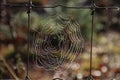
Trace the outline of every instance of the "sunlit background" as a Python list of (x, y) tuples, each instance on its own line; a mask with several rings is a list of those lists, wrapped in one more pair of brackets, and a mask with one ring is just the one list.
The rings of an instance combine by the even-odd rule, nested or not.
[[(0, 79), (4, 80), (5, 79), (24, 79), (26, 75), (26, 71), (27, 59), (28, 53), (30, 58), (29, 73), (31, 80), (52, 80), (53, 77), (60, 77), (65, 79), (66, 80), (86, 80), (87, 76), (89, 76), (90, 70), (89, 72), (90, 66), (90, 47), (91, 27), (91, 10), (87, 9), (69, 9), (61, 7), (51, 8), (33, 8), (31, 14), (30, 33), (30, 51), (29, 53), (27, 47), (28, 35), (27, 33), (28, 29), (27, 24), (28, 26), (28, 21), (27, 8), (21, 7), (11, 7), (13, 8), (1, 6), (0, 9)], [(84, 39), (84, 49), (81, 45), (82, 49), (81, 53), (75, 61), (71, 63), (72, 65), (70, 68), (65, 71), (60, 72), (54, 71), (49, 71), (40, 67), (40, 66), (36, 65), (34, 58), (34, 54), (35, 54), (32, 46), (34, 38), (33, 33), (34, 35), (34, 31), (38, 31), (40, 30), (42, 25), (46, 25), (47, 22), (51, 19), (54, 14), (63, 15), (71, 15), (71, 17), (75, 17), (78, 22), (79, 22), (82, 36)], [(120, 13), (117, 9), (111, 10), (113, 9), (104, 10), (106, 9), (96, 9), (94, 24), (94, 29), (93, 50), (93, 56), (92, 73), (94, 80), (120, 80)], [(91, 0), (33, 0), (33, 5), (41, 7), (42, 6), (52, 6), (60, 4), (66, 6), (86, 6), (91, 5)], [(120, 1), (118, 0), (95, 0), (96, 5), (104, 7), (105, 6), (116, 6), (120, 7)], [(0, 4), (13, 4), (15, 3), (19, 5), (26, 5), (27, 1), (28, 0), (0, 0)], [(59, 26), (55, 26), (55, 22), (51, 21), (50, 25), (54, 25), (50, 28), (56, 33), (58, 29), (59, 31)], [(44, 29), (44, 34), (48, 34), (48, 29)], [(72, 54), (72, 56), (69, 56), (68, 60), (72, 58), (72, 57), (77, 55)], [(66, 69), (66, 67), (62, 67), (62, 71)], [(67, 66), (67, 63), (63, 63), (66, 64)]]

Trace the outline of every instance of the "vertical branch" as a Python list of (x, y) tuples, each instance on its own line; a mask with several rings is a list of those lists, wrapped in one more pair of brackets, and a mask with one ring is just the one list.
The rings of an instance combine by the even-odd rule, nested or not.
[(27, 30), (28, 34), (27, 40), (28, 44), (27, 43), (28, 47), (27, 48), (28, 52), (27, 55), (28, 53), (27, 58), (27, 69), (26, 76), (25, 80), (30, 80), (29, 77), (29, 54), (30, 50), (29, 52), (30, 48), (29, 50), (30, 46), (30, 33), (29, 35), (30, 31), (30, 23), (31, 17), (30, 19), (31, 14), (30, 16), (32, 6), (32, 2), (33, 1), (29, 0), (28, 5), (28, 9), (27, 13), (28, 15), (28, 32)]
[(93, 75), (91, 74), (92, 72), (92, 53), (93, 41), (93, 35), (94, 29), (93, 31), (94, 27), (94, 10), (92, 10), (92, 15), (91, 13), (92, 17), (92, 21), (91, 32), (91, 39), (90, 52), (90, 75)]
[(92, 18), (91, 27), (91, 39), (90, 44), (91, 42), (90, 49), (90, 75), (89, 79), (92, 80), (93, 80), (92, 75), (92, 63), (93, 65), (92, 61), (93, 51), (92, 52), (93, 44), (93, 39), (94, 33), (93, 35), (94, 31), (94, 18), (95, 8), (96, 8), (94, 0), (92, 0), (91, 11), (92, 11), (91, 14)]

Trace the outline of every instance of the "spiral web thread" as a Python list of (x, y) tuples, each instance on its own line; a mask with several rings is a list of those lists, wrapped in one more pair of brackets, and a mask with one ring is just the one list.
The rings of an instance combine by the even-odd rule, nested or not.
[(81, 34), (79, 22), (74, 18), (71, 16), (66, 16), (56, 15), (53, 17), (51, 17), (49, 21), (38, 31), (34, 34), (33, 46), (35, 54), (36, 55), (35, 60), (36, 64), (46, 69), (51, 69), (53, 70), (58, 68), (56, 67), (60, 67), (63, 66), (68, 68), (71, 67), (64, 64), (65, 63), (71, 63), (78, 57), (82, 50), (84, 43), (84, 42), (83, 38)]

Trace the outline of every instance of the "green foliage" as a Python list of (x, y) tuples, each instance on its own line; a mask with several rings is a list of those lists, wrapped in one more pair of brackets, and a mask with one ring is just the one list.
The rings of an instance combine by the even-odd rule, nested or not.
[(8, 39), (12, 38), (11, 32), (10, 31), (10, 27), (8, 25), (0, 24), (0, 38), (4, 39), (2, 38)]
[[(79, 19), (78, 20), (80, 23), (82, 35), (85, 35), (83, 36), (87, 39), (90, 39), (91, 33), (92, 17), (91, 14), (91, 10), (79, 10), (75, 11), (77, 10), (71, 10), (75, 13), (70, 13), (73, 14), (75, 16), (77, 16), (75, 17)], [(95, 16), (94, 25), (94, 34), (96, 34), (96, 32), (97, 32), (103, 28), (103, 26), (100, 22), (98, 18)]]
[[(86, 38), (90, 38), (91, 34), (92, 18), (91, 14), (90, 16), (91, 12), (90, 10), (81, 10), (78, 15), (79, 17), (81, 28), (82, 26), (81, 31), (85, 34), (82, 34), (86, 36)], [(103, 25), (101, 24), (97, 18), (98, 17), (95, 17), (94, 24), (94, 34), (101, 29)]]
[[(26, 28), (28, 25), (28, 14), (25, 12), (20, 12), (16, 14), (13, 20), (14, 25), (18, 27), (22, 27)], [(38, 27), (40, 19), (40, 17), (37, 13), (33, 12), (32, 11), (31, 15), (30, 19), (31, 17), (30, 21), (31, 19), (30, 23), (30, 27), (33, 29), (36, 29)]]

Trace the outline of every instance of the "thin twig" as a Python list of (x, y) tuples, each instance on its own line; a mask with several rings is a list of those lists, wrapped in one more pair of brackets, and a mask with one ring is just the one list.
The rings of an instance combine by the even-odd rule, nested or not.
[(0, 59), (3, 63), (7, 69), (13, 77), (15, 80), (19, 80), (19, 79), (14, 72), (7, 63), (5, 59), (2, 57), (0, 57)]

